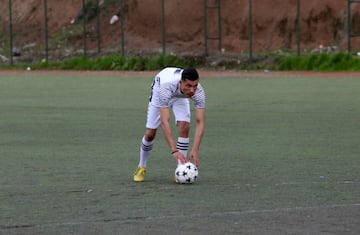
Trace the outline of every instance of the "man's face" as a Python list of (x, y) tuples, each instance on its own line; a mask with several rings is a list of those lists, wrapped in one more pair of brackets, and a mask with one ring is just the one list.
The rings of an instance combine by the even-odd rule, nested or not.
[(198, 85), (199, 81), (199, 79), (194, 81), (188, 80), (190, 79), (186, 79), (184, 80), (180, 80), (180, 88), (181, 92), (187, 96), (188, 97), (192, 97), (194, 95)]

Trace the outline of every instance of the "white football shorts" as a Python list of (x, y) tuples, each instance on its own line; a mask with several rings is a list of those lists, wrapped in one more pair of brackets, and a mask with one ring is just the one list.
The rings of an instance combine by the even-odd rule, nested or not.
[[(169, 107), (171, 108), (175, 117), (175, 122), (180, 121), (190, 122), (190, 104), (188, 98), (172, 98), (170, 101)], [(150, 102), (148, 106), (147, 117), (146, 128), (155, 129), (156, 129), (161, 126), (160, 115), (160, 107), (155, 106)]]

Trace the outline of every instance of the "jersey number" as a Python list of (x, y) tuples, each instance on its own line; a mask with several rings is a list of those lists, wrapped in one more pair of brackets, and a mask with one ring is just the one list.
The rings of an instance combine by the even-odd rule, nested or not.
[(160, 82), (160, 77), (158, 77), (155, 79), (154, 80), (151, 86), (151, 92), (149, 98), (149, 102), (153, 101), (152, 100), (153, 94), (153, 89), (155, 85), (156, 82)]

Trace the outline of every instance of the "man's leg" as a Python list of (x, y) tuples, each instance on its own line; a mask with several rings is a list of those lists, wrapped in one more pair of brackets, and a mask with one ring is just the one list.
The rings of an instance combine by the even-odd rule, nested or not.
[(178, 129), (178, 133), (177, 148), (186, 158), (189, 147), (189, 142), (190, 120), (190, 107), (189, 100), (187, 99), (181, 98), (175, 100), (172, 106), (173, 112), (176, 120), (176, 124)]
[(149, 103), (147, 116), (146, 129), (145, 134), (142, 139), (141, 141), (140, 150), (140, 154), (138, 167), (135, 172), (134, 175), (134, 181), (139, 182), (145, 181), (144, 180), (144, 179), (146, 172), (147, 162), (151, 154), (153, 147), (157, 129), (160, 125), (160, 118), (159, 109), (153, 106)]
[(178, 121), (177, 123), (178, 129), (178, 133), (177, 148), (186, 158), (189, 147), (189, 137), (190, 123), (185, 121)]
[(153, 148), (154, 140), (156, 133), (156, 129), (151, 129), (147, 128), (145, 134), (142, 139), (140, 147), (140, 155), (138, 167), (135, 172), (134, 175), (133, 180), (136, 182), (140, 182), (144, 181), (145, 176), (146, 172), (147, 162), (151, 154), (152, 148)]
[(151, 153), (155, 139), (156, 133), (156, 129), (153, 129), (147, 128), (145, 134), (142, 139), (140, 149), (140, 156), (139, 165), (137, 166), (145, 168), (147, 167), (147, 161), (151, 154)]

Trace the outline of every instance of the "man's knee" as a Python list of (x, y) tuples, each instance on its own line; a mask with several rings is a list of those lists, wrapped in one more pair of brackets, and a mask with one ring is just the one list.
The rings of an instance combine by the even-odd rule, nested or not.
[(145, 140), (151, 142), (149, 141), (153, 141), (155, 139), (156, 133), (156, 129), (153, 129), (147, 128), (145, 134)]
[(182, 121), (178, 121), (177, 125), (178, 125), (179, 136), (184, 137), (188, 137), (189, 132), (190, 128), (190, 123), (188, 122)]

